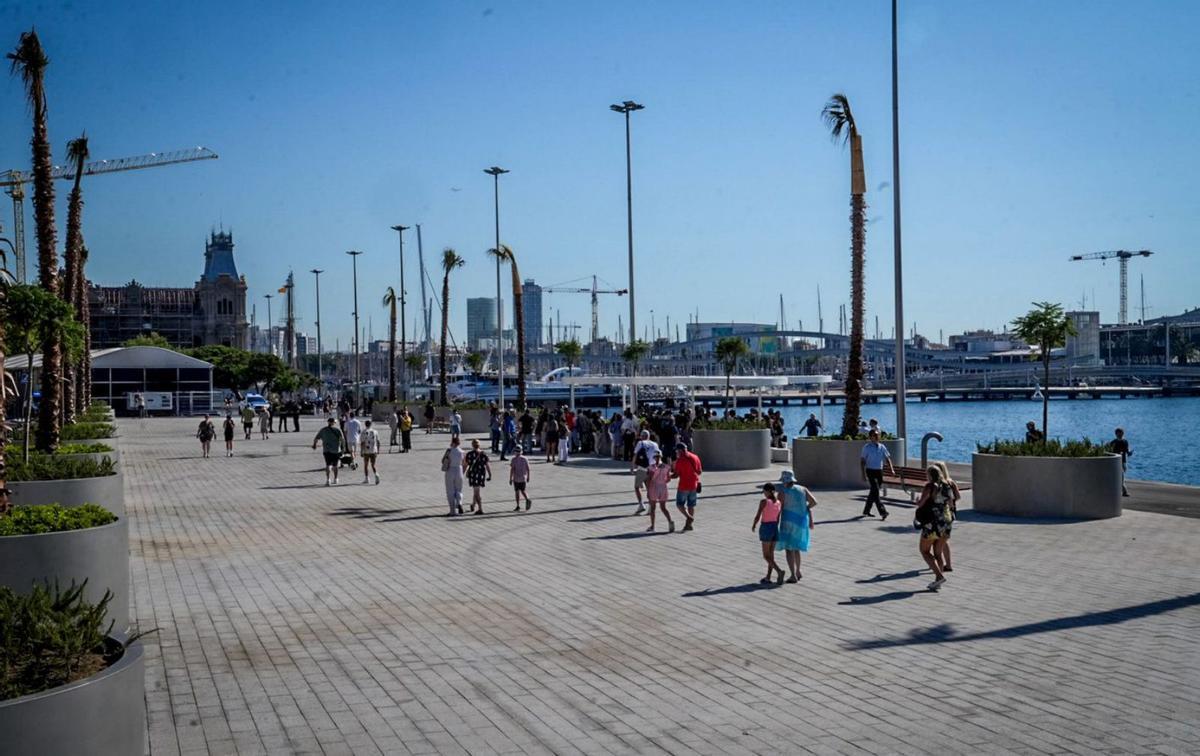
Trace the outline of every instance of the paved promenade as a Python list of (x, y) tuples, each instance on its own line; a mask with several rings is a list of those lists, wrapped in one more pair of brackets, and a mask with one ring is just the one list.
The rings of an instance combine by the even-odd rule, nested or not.
[(307, 448), (319, 423), (307, 417), (303, 432), (236, 444), (237, 457), (201, 459), (192, 420), (121, 421), (136, 619), (147, 629), (147, 697), (150, 753), (825, 753), (1195, 753), (1200, 751), (1200, 520), (1134, 511), (1110, 522), (1032, 524), (963, 513), (954, 535), (955, 569), (940, 594), (928, 593), (909, 510), (897, 506), (887, 522), (859, 519), (861, 494), (818, 492), (817, 524), (800, 585), (760, 588), (763, 566), (750, 525), (758, 498), (755, 486), (779, 473), (707, 473), (695, 533), (645, 535), (646, 519), (633, 517), (632, 478), (616, 464), (584, 458), (564, 468), (534, 463), (531, 513), (512, 514), (504, 466), (486, 491), (489, 516), (447, 519), (438, 461), (445, 437), (416, 434), (415, 454), (382, 456), (383, 485), (366, 486), (348, 469), (339, 488), (324, 488), (319, 454)]

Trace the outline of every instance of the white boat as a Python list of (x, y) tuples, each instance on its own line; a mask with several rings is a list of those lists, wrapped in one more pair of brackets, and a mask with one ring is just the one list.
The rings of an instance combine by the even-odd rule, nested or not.
[[(526, 400), (531, 403), (550, 401), (569, 401), (571, 394), (570, 387), (561, 380), (568, 375), (581, 376), (588, 374), (577, 367), (572, 371), (565, 367), (554, 369), (537, 380), (526, 382)], [(452, 401), (497, 401), (499, 393), (497, 380), (489, 376), (468, 375), (447, 385), (447, 393)], [(575, 386), (574, 394), (575, 400), (620, 399), (620, 389), (607, 385)], [(506, 404), (517, 396), (516, 377), (506, 376), (505, 385)]]

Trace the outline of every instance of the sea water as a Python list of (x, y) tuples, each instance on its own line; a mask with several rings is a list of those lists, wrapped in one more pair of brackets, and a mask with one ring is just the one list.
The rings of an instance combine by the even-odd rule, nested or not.
[[(1116, 427), (1123, 427), (1134, 453), (1129, 460), (1128, 477), (1200, 486), (1200, 456), (1195, 434), (1200, 424), (1200, 397), (1097, 399), (1051, 399), (1049, 409), (1049, 436), (1063, 439), (1087, 437), (1095, 441), (1109, 442)], [(1006, 400), (984, 401), (911, 401), (907, 402), (907, 432), (910, 463), (919, 465), (921, 437), (930, 430), (941, 433), (943, 442), (929, 441), (929, 458), (969, 463), (977, 444), (998, 439), (1023, 439), (1026, 422), (1033, 421), (1041, 427), (1042, 401)], [(776, 408), (783, 412), (788, 436), (802, 435), (802, 424), (818, 407), (793, 406)], [(889, 433), (895, 429), (895, 404), (863, 404), (861, 412), (863, 419), (876, 418)], [(844, 410), (841, 404), (825, 406), (825, 432), (839, 431)]]

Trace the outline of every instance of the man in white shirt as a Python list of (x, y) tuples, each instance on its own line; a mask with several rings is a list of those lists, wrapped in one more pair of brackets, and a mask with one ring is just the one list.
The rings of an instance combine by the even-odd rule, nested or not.
[(352, 459), (351, 466), (354, 467), (357, 461), (356, 457), (358, 453), (363, 426), (357, 416), (357, 412), (351, 412), (349, 420), (346, 423), (346, 439)]
[(360, 440), (360, 450), (363, 458), (364, 476), (364, 484), (370, 483), (370, 475), (374, 472), (374, 482), (377, 486), (381, 482), (377, 470), (377, 458), (380, 448), (380, 441), (378, 433), (372, 426), (372, 420), (368, 419), (365, 422), (365, 428), (362, 432)]
[(648, 469), (656, 454), (661, 454), (661, 450), (658, 444), (650, 439), (650, 434), (649, 430), (643, 430), (640, 435), (640, 439), (634, 446), (630, 470), (635, 474), (635, 492), (638, 502), (638, 509), (634, 514), (639, 515), (646, 513), (643, 503), (642, 490), (645, 485), (648, 474)]

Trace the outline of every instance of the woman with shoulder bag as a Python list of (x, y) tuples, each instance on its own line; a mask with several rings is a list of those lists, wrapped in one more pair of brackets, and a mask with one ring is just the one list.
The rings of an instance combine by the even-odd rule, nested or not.
[(914, 528), (920, 530), (919, 550), (923, 559), (935, 575), (935, 580), (928, 585), (930, 591), (938, 591), (946, 580), (941, 564), (941, 541), (949, 538), (951, 526), (950, 504), (953, 499), (952, 489), (943, 478), (941, 470), (935, 465), (930, 465), (927, 470), (928, 480), (921, 493), (914, 516)]

